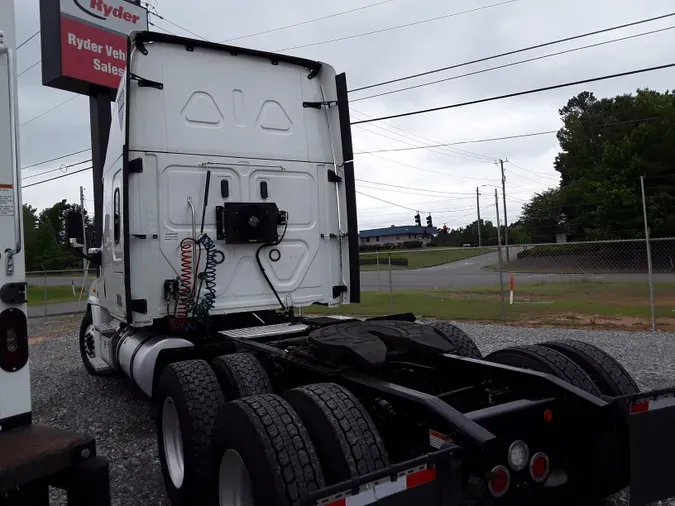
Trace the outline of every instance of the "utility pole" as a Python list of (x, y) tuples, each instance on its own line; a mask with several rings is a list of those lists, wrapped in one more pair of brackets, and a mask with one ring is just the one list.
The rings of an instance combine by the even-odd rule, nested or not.
[(503, 267), (502, 246), (500, 227), (500, 221), (498, 195), (498, 190), (499, 189), (495, 188), (495, 201), (497, 222), (498, 236), (498, 260), (499, 266), (500, 284), (500, 288), (502, 316), (503, 319), (506, 320), (506, 314), (504, 294)]
[(504, 234), (506, 253), (506, 259), (507, 263), (510, 262), (509, 244), (508, 237), (508, 226), (507, 209), (506, 202), (505, 177), (504, 166), (505, 160), (500, 159), (501, 172), (502, 178), (502, 184), (504, 221), (504, 228), (505, 226)]
[[(83, 242), (82, 253), (86, 256), (88, 252), (87, 249), (86, 224), (84, 214), (85, 205), (84, 207), (85, 200), (84, 197), (84, 188), (80, 185), (80, 209), (82, 217), (83, 238)], [(86, 272), (87, 266), (88, 261), (83, 258), (83, 272)]]
[(648, 275), (650, 299), (650, 303), (652, 322), (652, 330), (657, 331), (656, 319), (654, 295), (653, 270), (651, 252), (650, 237), (650, 233), (647, 216), (647, 209), (645, 193), (644, 176), (640, 177), (643, 210), (643, 214), (645, 233), (646, 247), (648, 270)]
[(481, 225), (480, 208), (480, 202), (479, 198), (480, 194), (479, 192), (479, 188), (478, 186), (476, 190), (477, 200), (477, 212), (478, 222), (477, 220), (478, 226), (478, 247), (482, 247)]

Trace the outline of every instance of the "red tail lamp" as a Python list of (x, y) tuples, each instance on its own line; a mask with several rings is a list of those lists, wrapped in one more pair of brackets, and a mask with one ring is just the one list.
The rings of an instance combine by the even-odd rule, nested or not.
[(491, 471), (487, 483), (489, 491), (493, 497), (501, 497), (508, 491), (510, 484), (510, 474), (507, 468), (502, 465), (497, 465)]
[(531, 459), (529, 469), (532, 480), (539, 483), (543, 482), (547, 479), (550, 472), (550, 464), (549, 459), (545, 453), (539, 452), (534, 455)]

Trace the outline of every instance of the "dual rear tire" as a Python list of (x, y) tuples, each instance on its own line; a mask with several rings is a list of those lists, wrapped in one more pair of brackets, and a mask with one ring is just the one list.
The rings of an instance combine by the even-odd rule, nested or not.
[(260, 363), (251, 354), (235, 354), (216, 358), (211, 365), (199, 359), (168, 365), (160, 379), (157, 395), (157, 421), (160, 458), (166, 487), (173, 506), (193, 504), (228, 506), (299, 506), (310, 493), (325, 486), (355, 478), (388, 466), (389, 460), (381, 438), (367, 411), (349, 391), (338, 385), (329, 383), (309, 385), (286, 392), (285, 398), (273, 394), (270, 381)]

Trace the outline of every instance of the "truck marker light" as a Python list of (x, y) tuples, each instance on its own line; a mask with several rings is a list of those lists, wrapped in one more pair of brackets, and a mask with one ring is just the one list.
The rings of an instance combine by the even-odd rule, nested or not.
[(529, 458), (529, 449), (526, 443), (520, 439), (511, 444), (508, 451), (508, 460), (509, 466), (515, 471), (523, 470), (527, 466)]
[(316, 502), (314, 506), (365, 506), (375, 503), (380, 500), (391, 495), (434, 481), (436, 477), (436, 470), (434, 467), (430, 468), (426, 465), (422, 465), (399, 473), (395, 482), (388, 477), (369, 483), (362, 485), (357, 493), (350, 495), (350, 492), (341, 493), (333, 496), (322, 499)]
[(532, 458), (530, 462), (530, 473), (531, 477), (535, 482), (540, 483), (546, 480), (549, 474), (550, 470), (550, 463), (548, 458), (545, 453), (540, 452), (535, 454)]
[(510, 474), (507, 468), (502, 465), (498, 465), (490, 471), (487, 485), (492, 496), (496, 497), (500, 497), (507, 493), (510, 483)]

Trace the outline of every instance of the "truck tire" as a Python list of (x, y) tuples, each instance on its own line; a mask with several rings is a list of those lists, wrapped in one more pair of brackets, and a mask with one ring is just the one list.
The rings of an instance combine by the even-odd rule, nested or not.
[(309, 385), (291, 390), (284, 395), (290, 405), (295, 409), (306, 428), (318, 454), (327, 484), (332, 485), (382, 469), (389, 465), (389, 458), (379, 433), (369, 414), (353, 394), (343, 387), (332, 383)]
[(95, 376), (109, 376), (115, 373), (113, 370), (108, 370), (104, 372), (98, 372), (90, 362), (90, 354), (94, 354), (94, 338), (91, 333), (94, 325), (91, 310), (88, 309), (83, 318), (80, 326), (79, 337), (79, 346), (81, 358), (84, 366), (88, 373)]
[(609, 354), (593, 345), (579, 340), (569, 340), (545, 342), (541, 345), (554, 349), (568, 357), (576, 363), (589, 375), (603, 395), (614, 397), (636, 393), (640, 391), (636, 382), (621, 364)]
[(268, 394), (273, 392), (272, 386), (269, 377), (256, 357), (248, 353), (236, 353), (234, 354), (220, 356), (213, 360), (211, 366), (217, 378), (224, 396), (227, 401), (234, 400), (247, 396)]
[(185, 506), (193, 504), (207, 504), (208, 498), (214, 494), (214, 481), (212, 477), (211, 456), (210, 448), (213, 425), (219, 410), (224, 403), (223, 396), (214, 373), (206, 361), (200, 360), (188, 360), (167, 365), (161, 375), (157, 392), (157, 436), (162, 473), (167, 492), (173, 506)]
[(580, 366), (563, 354), (551, 348), (540, 345), (527, 345), (516, 347), (511, 347), (496, 351), (486, 356), (484, 360), (537, 371), (550, 374), (569, 383), (574, 386), (591, 394), (600, 397), (601, 393), (588, 375)]
[(473, 340), (465, 332), (455, 325), (443, 322), (439, 322), (430, 325), (442, 334), (449, 341), (455, 346), (457, 355), (469, 358), (482, 359), (483, 357), (479, 349)]
[[(640, 391), (636, 382), (620, 363), (606, 352), (595, 346), (582, 341), (572, 340), (545, 342), (543, 345), (562, 353), (575, 362), (589, 375), (603, 395), (611, 397), (633, 394)], [(608, 434), (603, 436), (607, 441), (602, 451), (593, 453), (592, 462), (602, 479), (595, 482), (602, 495), (608, 495), (621, 489), (629, 483), (629, 469), (630, 455), (629, 428), (626, 420), (617, 423), (616, 432), (613, 436)], [(629, 402), (625, 401), (624, 405), (627, 411)]]
[(265, 395), (245, 397), (225, 404), (218, 415), (213, 430), (213, 449), (214, 475), (218, 477), (217, 504), (236, 504), (262, 506), (300, 506), (310, 493), (325, 486), (320, 463), (309, 436), (300, 419), (291, 406), (281, 397), (269, 394)]

